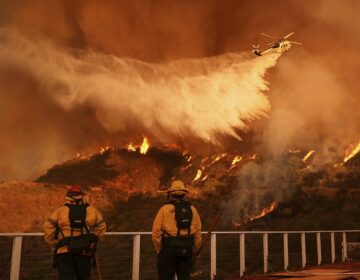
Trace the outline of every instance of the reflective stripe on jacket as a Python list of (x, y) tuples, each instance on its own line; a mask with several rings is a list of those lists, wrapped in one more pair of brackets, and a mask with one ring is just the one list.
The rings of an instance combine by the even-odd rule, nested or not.
[[(171, 204), (164, 204), (159, 210), (157, 214), (153, 223), (152, 232), (152, 239), (156, 252), (159, 253), (161, 249), (161, 239), (164, 234), (175, 237), (177, 236), (178, 230), (175, 218), (175, 206)], [(200, 248), (202, 240), (201, 233), (201, 220), (199, 215), (195, 207), (191, 206), (192, 211), (193, 215), (192, 221), (190, 229), (190, 234), (194, 236), (194, 246), (196, 251)], [(184, 236), (188, 235), (188, 229), (180, 229), (180, 235)]]
[[(64, 205), (55, 210), (51, 215), (46, 221), (44, 225), (44, 237), (46, 242), (50, 245), (54, 247), (63, 237), (60, 231), (56, 231), (59, 227), (66, 238), (71, 236), (71, 230), (69, 216), (69, 207)], [(88, 206), (86, 210), (86, 223), (89, 230), (93, 233), (100, 239), (103, 237), (106, 231), (106, 225), (100, 213), (92, 206)], [(68, 252), (67, 246), (63, 246), (57, 249), (57, 253), (63, 253)], [(65, 197), (65, 203), (75, 204), (75, 201), (69, 197)], [(80, 229), (73, 229), (73, 236), (77, 236), (81, 234)], [(84, 227), (83, 232), (86, 233), (86, 229)]]

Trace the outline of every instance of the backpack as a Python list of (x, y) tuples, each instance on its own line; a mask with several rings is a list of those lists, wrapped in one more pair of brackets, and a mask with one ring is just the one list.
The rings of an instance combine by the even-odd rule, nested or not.
[[(92, 233), (91, 233), (86, 224), (86, 210), (89, 205), (81, 201), (83, 200), (76, 200), (76, 204), (65, 204), (69, 209), (69, 218), (71, 230), (71, 234), (68, 240), (67, 245), (70, 252), (75, 255), (77, 254), (90, 253), (92, 245), (96, 240), (96, 236)], [(80, 230), (81, 234), (77, 236), (72, 236), (75, 229)]]
[(165, 204), (170, 204), (174, 205), (175, 209), (175, 217), (177, 225), (178, 231), (178, 237), (180, 234), (180, 230), (183, 229), (188, 229), (188, 235), (190, 235), (190, 229), (193, 215), (191, 207), (191, 203), (189, 201), (181, 200), (175, 200), (167, 203)]
[[(176, 237), (167, 237), (163, 238), (163, 245), (165, 248), (169, 248), (169, 252), (171, 256), (182, 257), (188, 257), (186, 258), (192, 257), (193, 251), (193, 242), (194, 244), (193, 237), (190, 233), (193, 215), (190, 201), (181, 200), (176, 200), (165, 203), (166, 204), (170, 204), (174, 205), (175, 209), (175, 217), (177, 225), (178, 231)], [(180, 229), (188, 229), (188, 236), (180, 236)]]

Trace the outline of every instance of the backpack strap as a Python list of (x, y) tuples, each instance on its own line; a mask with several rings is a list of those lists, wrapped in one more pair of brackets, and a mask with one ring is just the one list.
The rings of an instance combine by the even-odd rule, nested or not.
[(190, 201), (179, 199), (181, 200), (174, 200), (165, 202), (165, 204), (163, 205), (169, 204), (173, 205), (175, 208), (175, 217), (177, 225), (178, 230), (177, 231), (177, 237), (181, 236), (180, 235), (180, 230), (184, 228), (184, 227), (181, 227), (180, 224), (181, 222), (177, 220), (179, 218), (177, 213), (178, 213), (180, 207), (187, 207), (190, 209), (191, 213), (190, 218), (190, 222), (188, 227), (185, 227), (188, 231), (188, 236), (192, 235), (191, 234), (191, 230), (192, 212), (191, 205), (192, 205)]
[(69, 208), (69, 217), (71, 232), (71, 237), (73, 237), (74, 228), (75, 229), (80, 229), (81, 233), (82, 236), (84, 233), (83, 229), (85, 228), (87, 234), (91, 233), (90, 232), (90, 231), (86, 224), (86, 210), (89, 205), (88, 204), (83, 202), (80, 198), (79, 199), (75, 200), (76, 205), (68, 203), (64, 205)]
[(87, 234), (91, 233), (90, 232), (90, 230), (87, 226), (86, 221), (86, 212), (87, 208), (89, 205), (88, 203), (84, 203), (82, 199), (81, 201), (85, 208), (85, 215), (83, 223), (83, 227), (85, 228)]
[(191, 227), (192, 217), (193, 217), (191, 205), (192, 205), (191, 202), (187, 201), (186, 201), (188, 205), (191, 212), (191, 219), (190, 224), (188, 228), (188, 234), (189, 238), (191, 234)]

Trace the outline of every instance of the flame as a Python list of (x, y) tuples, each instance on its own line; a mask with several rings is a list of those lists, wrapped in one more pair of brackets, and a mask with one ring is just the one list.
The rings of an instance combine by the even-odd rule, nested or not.
[(256, 153), (254, 154), (253, 155), (249, 157), (249, 159), (254, 160), (255, 160), (259, 157), (258, 156)]
[(306, 162), (311, 156), (312, 155), (314, 154), (316, 150), (311, 150), (304, 156), (303, 161), (304, 162)]
[(82, 155), (78, 152), (76, 155), (76, 158), (80, 158), (81, 156)]
[(140, 153), (145, 155), (147, 152), (150, 146), (147, 138), (145, 136), (142, 143), (140, 146)]
[(201, 165), (206, 165), (204, 164), (208, 161), (209, 157), (204, 157), (206, 158), (201, 159)]
[(193, 178), (193, 182), (194, 182), (201, 178), (202, 174), (202, 172), (199, 168), (197, 171), (197, 173), (194, 179)]
[(238, 162), (239, 162), (243, 159), (242, 158), (241, 156), (235, 156), (231, 164), (231, 168), (234, 168)]
[(356, 154), (360, 152), (360, 140), (357, 145), (355, 147), (353, 146), (355, 148), (350, 149), (350, 146), (347, 150), (346, 153), (346, 155), (343, 160), (343, 163), (345, 163), (356, 155)]
[(100, 154), (102, 154), (106, 151), (110, 149), (110, 147), (108, 146), (104, 147), (101, 147), (100, 150)]
[(227, 156), (227, 153), (223, 153), (219, 155), (215, 157), (215, 159), (211, 162), (214, 163), (218, 161)]
[(136, 149), (139, 149), (140, 154), (146, 154), (150, 146), (148, 139), (144, 135), (143, 141), (141, 145), (134, 145), (132, 142), (126, 146), (126, 150), (134, 152), (138, 150)]
[(263, 209), (260, 214), (254, 216), (250, 218), (250, 221), (252, 221), (260, 218), (265, 216), (266, 215), (270, 213), (276, 208), (277, 204), (276, 202), (272, 202), (270, 206)]
[(136, 147), (132, 144), (134, 143), (131, 143), (127, 145), (126, 148), (128, 151), (136, 151)]

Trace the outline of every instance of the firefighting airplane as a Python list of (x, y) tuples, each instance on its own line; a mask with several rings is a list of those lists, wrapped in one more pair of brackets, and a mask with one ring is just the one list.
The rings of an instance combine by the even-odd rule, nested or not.
[(254, 44), (253, 47), (253, 53), (258, 56), (261, 56), (268, 53), (272, 53), (274, 52), (281, 53), (286, 51), (290, 49), (292, 45), (293, 44), (298, 45), (302, 45), (302, 43), (287, 40), (287, 38), (288, 38), (294, 34), (294, 32), (291, 32), (282, 38), (277, 40), (273, 37), (264, 33), (261, 33), (261, 35), (268, 37), (277, 41), (267, 44), (271, 47), (263, 51), (259, 51), (259, 45), (255, 46)]

